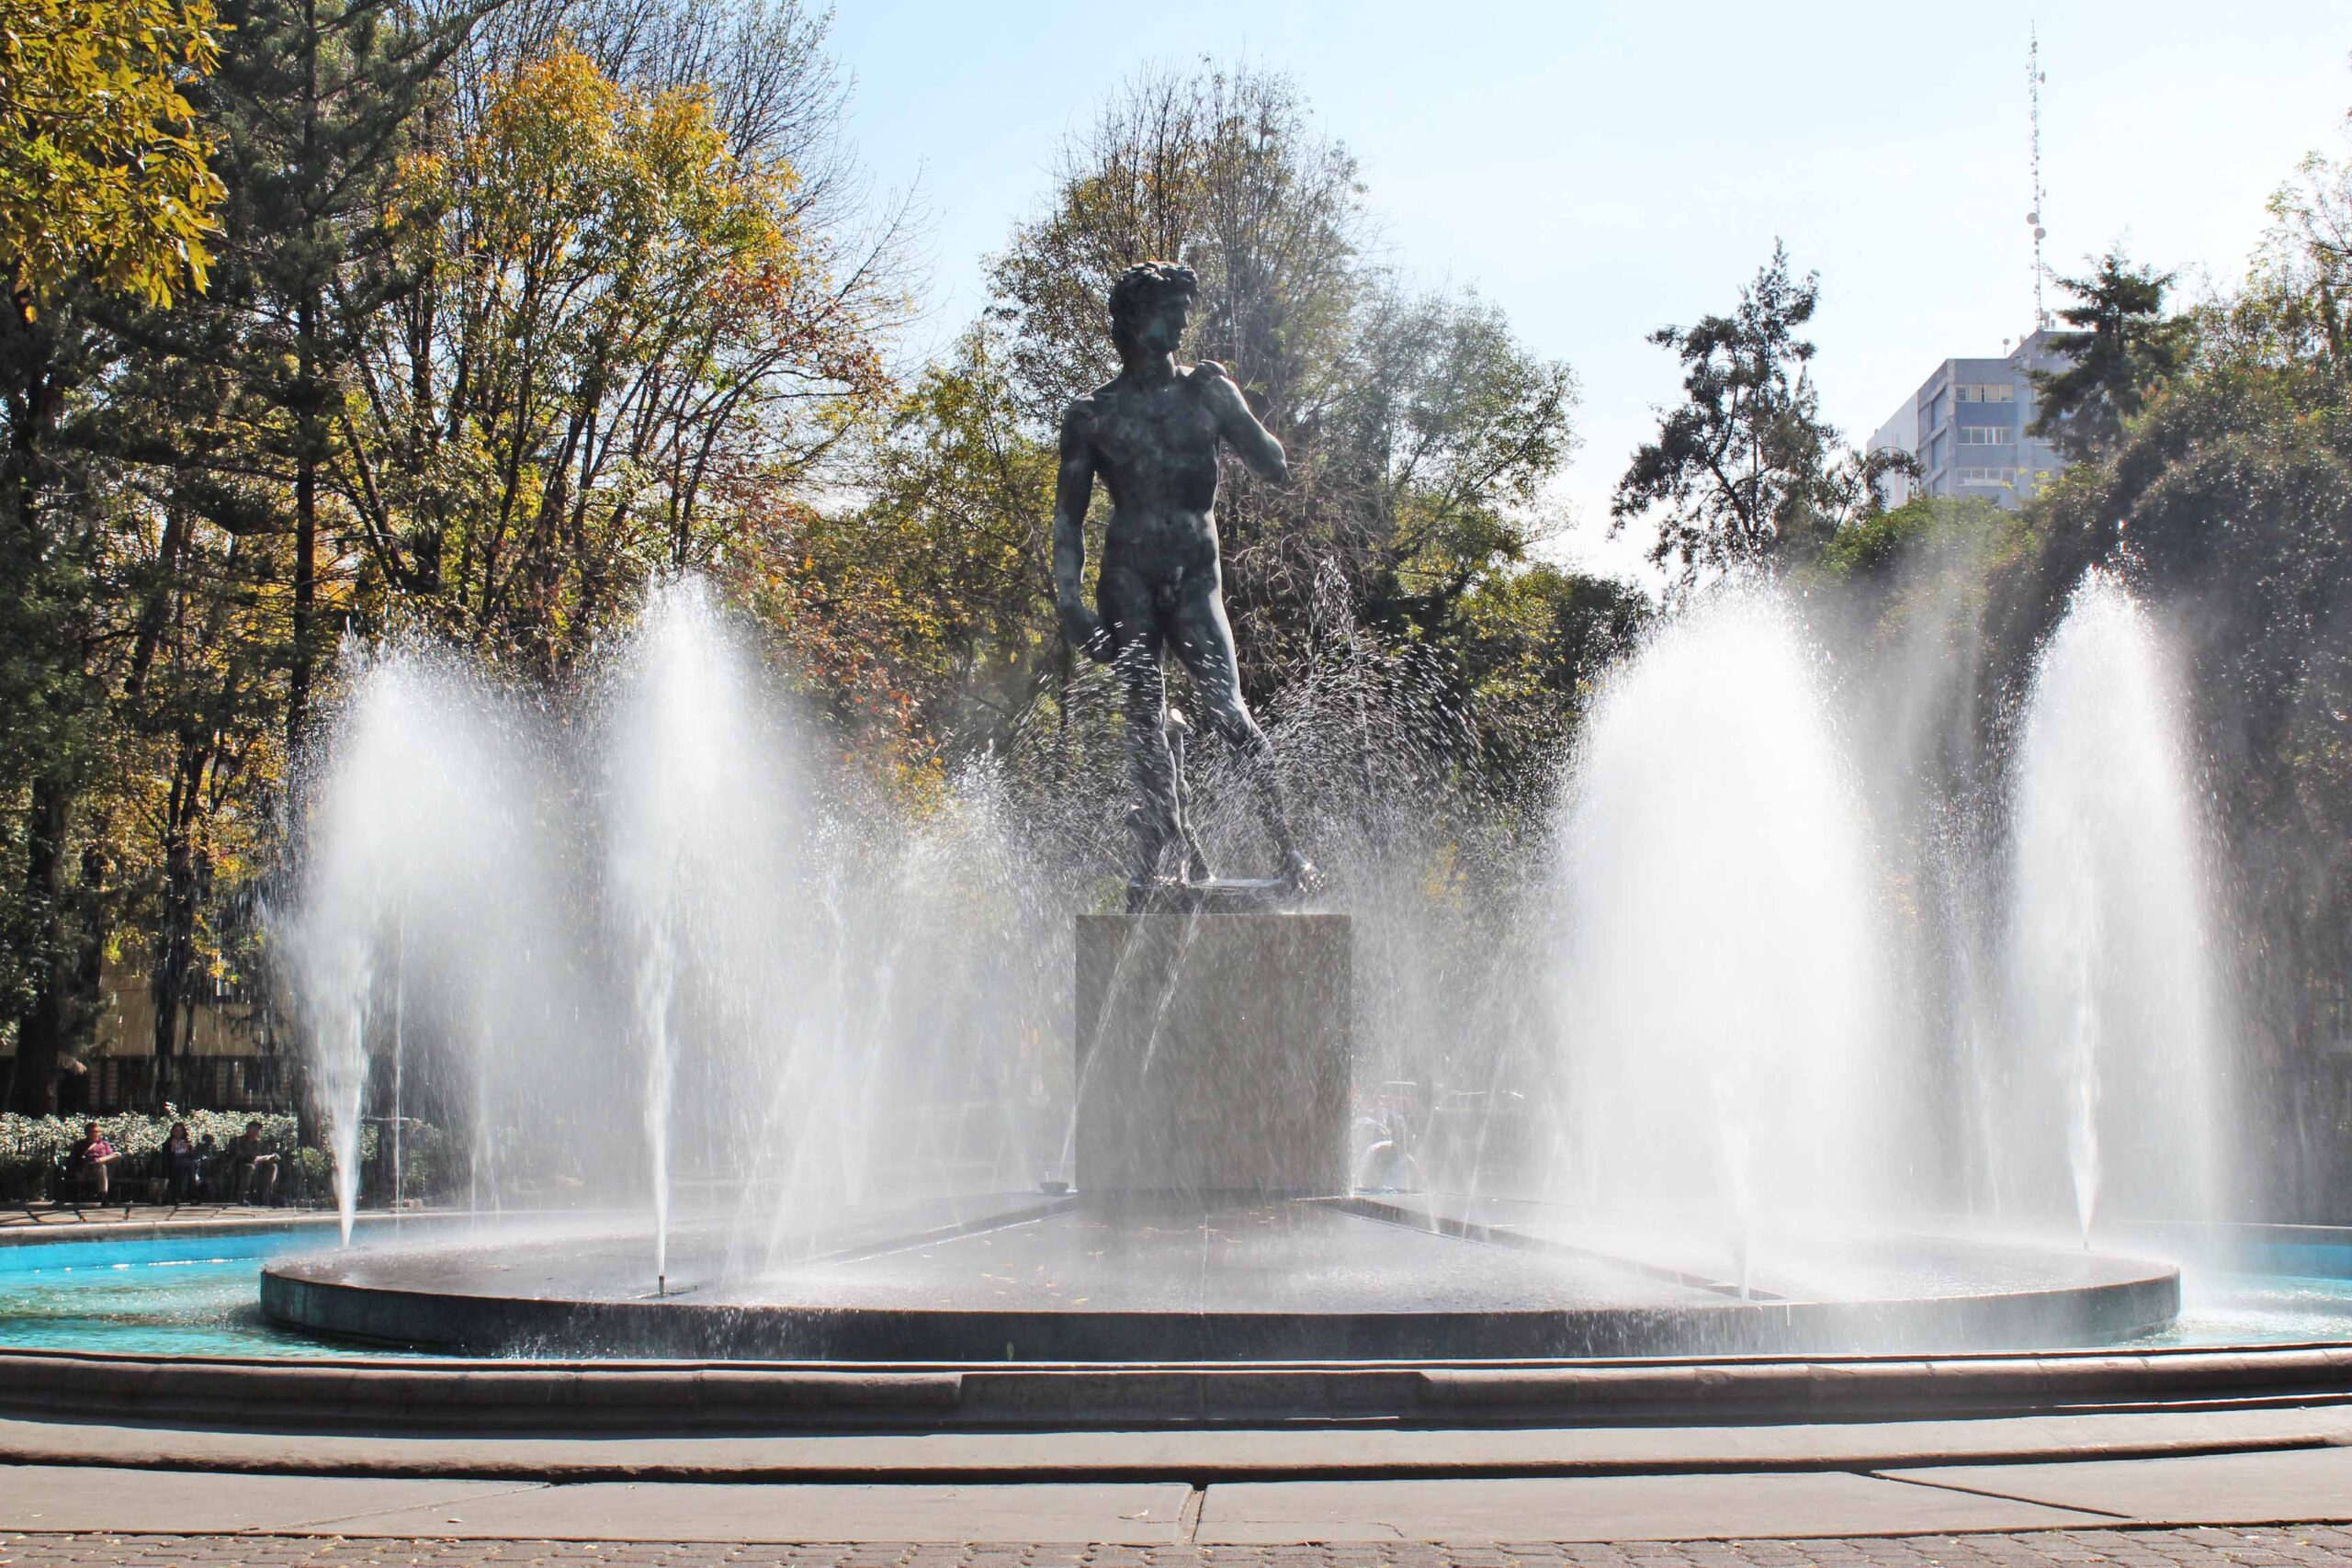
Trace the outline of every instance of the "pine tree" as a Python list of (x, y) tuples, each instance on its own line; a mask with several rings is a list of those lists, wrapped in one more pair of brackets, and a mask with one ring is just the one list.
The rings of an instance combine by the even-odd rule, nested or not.
[[(401, 158), (428, 116), (441, 68), (490, 6), (482, 0), (426, 17), (405, 0), (227, 0), (220, 19), (235, 30), (205, 103), (224, 138), (220, 167), (230, 191), (219, 270), (223, 308), (186, 348), (228, 372), (215, 387), (251, 449), (231, 454), (228, 473), (248, 472), (256, 456), (281, 483), (282, 529), (291, 537), (286, 730), (289, 753), (298, 750), (310, 715), (318, 657), (326, 636), (319, 613), (322, 558), (337, 417), (359, 321), (402, 281), (390, 264), (385, 200)], [(251, 505), (250, 491), (217, 474), (193, 487), (201, 501), (239, 513)], [(202, 470), (207, 454), (181, 453)], [(233, 530), (252, 518), (217, 518)]]
[(1675, 353), (1684, 367), (1684, 402), (1662, 412), (1657, 436), (1638, 448), (1611, 499), (1611, 534), (1638, 520), (1654, 519), (1657, 534), (1648, 558), (1661, 569), (1676, 570), (1686, 588), (1703, 574), (1755, 567), (1775, 569), (1819, 549), (1849, 521), (1875, 511), (1881, 479), (1909, 462), (1890, 453), (1855, 453), (1819, 414), (1817, 389), (1809, 374), (1815, 345), (1801, 335), (1819, 303), (1819, 275), (1793, 276), (1785, 248), (1777, 242), (1772, 257), (1747, 287), (1732, 314), (1705, 316), (1690, 328), (1663, 327), (1648, 340)]
[(2185, 359), (2181, 328), (2164, 314), (2164, 297), (2175, 276), (2132, 265), (2120, 252), (2109, 252), (2091, 276), (2058, 280), (2078, 302), (2058, 313), (2074, 331), (2052, 333), (2049, 346), (2072, 361), (2065, 369), (2033, 376), (2040, 409), (2027, 434), (2051, 441), (2071, 461), (2081, 461), (2107, 454), (2121, 441), (2125, 421), (2140, 413), (2154, 385), (2177, 372)]

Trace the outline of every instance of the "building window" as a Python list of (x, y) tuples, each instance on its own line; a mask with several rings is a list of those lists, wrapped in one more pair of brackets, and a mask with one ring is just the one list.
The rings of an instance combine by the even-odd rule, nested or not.
[(2016, 401), (2016, 387), (2010, 383), (1992, 383), (1988, 384), (1961, 384), (1957, 389), (1957, 400), (1962, 402), (1987, 402), (2007, 403)]
[(1963, 424), (1959, 427), (1958, 442), (1964, 446), (2007, 445), (2014, 439), (2013, 432), (2007, 426), (1997, 426)]
[(1961, 467), (1955, 472), (1955, 483), (1965, 486), (1986, 486), (2013, 487), (2017, 475), (2017, 469), (2003, 468)]

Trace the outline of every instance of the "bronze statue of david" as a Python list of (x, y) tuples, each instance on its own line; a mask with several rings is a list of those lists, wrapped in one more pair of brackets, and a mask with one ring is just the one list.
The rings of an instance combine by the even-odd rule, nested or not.
[[(1224, 367), (1211, 361), (1182, 367), (1175, 358), (1199, 285), (1191, 268), (1152, 261), (1127, 269), (1109, 293), (1111, 333), (1123, 366), (1117, 378), (1067, 409), (1061, 427), (1054, 529), (1054, 568), (1061, 629), (1073, 646), (1114, 667), (1121, 680), (1131, 786), (1129, 908), (1213, 906), (1220, 890), (1235, 902), (1302, 890), (1315, 873), (1293, 837), (1268, 740), (1250, 714), (1240, 690), (1233, 636), (1222, 599), (1221, 564), (1215, 514), (1219, 444), (1226, 443), (1262, 479), (1288, 479), (1283, 446), (1260, 422)], [(1172, 744), (1163, 662), (1170, 652), (1187, 669), (1211, 728), (1238, 754), (1283, 865), (1280, 877), (1254, 883), (1213, 883), (1186, 819), (1180, 752)], [(1084, 522), (1098, 474), (1113, 500), (1093, 609), (1083, 602)]]

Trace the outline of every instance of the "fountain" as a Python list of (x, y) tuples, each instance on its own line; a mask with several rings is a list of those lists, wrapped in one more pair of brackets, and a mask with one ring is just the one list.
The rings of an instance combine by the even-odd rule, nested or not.
[[(1065, 633), (1110, 664), (1128, 772), (1123, 883), (1104, 886), (1107, 791), (1031, 780), (1019, 798), (1060, 800), (1038, 821), (1007, 807), (1010, 759), (972, 770), (915, 810), (823, 756), (820, 732), (702, 584), (659, 584), (568, 727), (423, 656), (391, 654), (361, 675), (318, 794), (309, 897), (292, 922), (344, 1172), (388, 983), (403, 1022), (497, 1060), (473, 1116), (478, 1148), (540, 1147), (547, 1117), (624, 1193), (451, 1239), (272, 1263), (262, 1301), (273, 1320), (328, 1334), (447, 1348), (862, 1362), (1333, 1362), (1940, 1350), (2109, 1343), (2167, 1325), (2180, 1300), (2173, 1266), (1931, 1219), (1911, 1134), (1937, 1107), (1895, 977), (1919, 970), (1828, 663), (1794, 604), (1771, 584), (1734, 585), (1685, 608), (1607, 685), (1564, 779), (1548, 863), (1517, 919), (1493, 914), (1486, 982), (1513, 993), (1476, 1012), (1442, 1005), (1411, 1040), (1390, 1033), (1415, 947), (1413, 870), (1446, 846), (1396, 825), (1306, 854), (1280, 754), (1242, 702), (1209, 555), (1217, 442), (1279, 479), (1283, 452), (1216, 367), (1175, 364), (1191, 275), (1157, 265), (1130, 272), (1112, 299), (1123, 377), (1072, 412), (1064, 441), (1110, 473), (1190, 477), (1117, 493), (1096, 606), (1077, 599), (1090, 488), (1065, 464), (1055, 552)], [(2140, 607), (2105, 579), (2086, 585), (2042, 658), (2015, 769), (2012, 1138), (2052, 1171), (2074, 1168), (2087, 1234), (2094, 1181), (2144, 1206), (2210, 1200), (2212, 1022), (2193, 819), (2161, 660)], [(1486, 1089), (1550, 1098), (1553, 1157), (1412, 1191), (1350, 1190), (1359, 1065), (1453, 1061), (1441, 1033), (1472, 1019), (1517, 1039), (1461, 1055), (1521, 1077)], [(1362, 688), (1341, 728), (1366, 749), (1311, 780), (1326, 835), (1334, 780), (1374, 778)], [(1191, 728), (1222, 740), (1223, 808), (1187, 785), (1180, 741)], [(1162, 664), (1188, 667), (1200, 724), (1170, 715)], [(1209, 861), (1272, 852), (1273, 876), (1214, 877)], [(497, 1205), (523, 1206), (514, 1166), (488, 1173)], [(1324, 734), (1309, 711), (1276, 739)]]
[(2102, 1209), (2137, 1219), (2214, 1219), (2227, 1212), (2222, 1129), (2231, 1124), (2222, 1043), (2223, 986), (2211, 942), (2204, 827), (2181, 732), (2185, 699), (2151, 616), (2111, 572), (2096, 570), (2078, 587), (2038, 661), (2015, 763), (2009, 916), (2009, 1021), (2003, 1036), (2013, 1043), (2010, 1164), (2034, 1190), (2052, 1190), (2051, 1160), (2061, 1149), (2076, 1225), (2086, 1246)]
[[(579, 915), (529, 918), (574, 949), (534, 988), (410, 950), (404, 989), (419, 1018), (500, 1017), (493, 1080), (544, 1087), (478, 1110), (506, 1148), (542, 1113), (616, 1156), (605, 1182), (644, 1208), (590, 1203), (430, 1244), (271, 1264), (263, 1294), (274, 1318), (337, 1335), (451, 1348), (842, 1360), (1267, 1360), (1907, 1349), (2107, 1341), (2169, 1318), (2178, 1288), (2170, 1266), (1909, 1227), (1878, 1129), (1902, 1101), (1870, 844), (1818, 666), (1796, 621), (1768, 595), (1727, 595), (1660, 635), (1605, 694), (1564, 795), (1549, 1003), (1568, 1133), (1551, 1184), (1368, 1195), (1347, 1190), (1350, 1043), (1382, 977), (1350, 971), (1348, 919), (1329, 909), (1094, 915), (1031, 868), (985, 774), (912, 822), (811, 764), (788, 700), (701, 587), (657, 593), (639, 632), (598, 671), (594, 724), (543, 728), (497, 693), (394, 658), (358, 685), (328, 776), (372, 779), (410, 804), (393, 812), (360, 799), (317, 817), (318, 906), (302, 913), (303, 951), (344, 955), (317, 970), (323, 1020), (349, 1017), (400, 933), (441, 921), (441, 952), (493, 950), (500, 920), (555, 905), (530, 887), (568, 868)], [(1676, 990), (1673, 953), (1708, 953), (1726, 982)], [(421, 692), (454, 711), (438, 722), (387, 723)], [(529, 1206), (512, 1167), (484, 1183), (510, 1212)], [(614, 1020), (579, 1051), (548, 1021)], [(592, 801), (565, 806), (547, 778), (595, 780)], [(957, 1051), (924, 1048), (930, 1030), (961, 1028)]]
[[(441, 656), (411, 647), (359, 657), (330, 758), (311, 785), (300, 913), (285, 919), (299, 998), (311, 1035), (344, 1239), (349, 1241), (357, 1195), (364, 1090), (380, 1037), (426, 1035), (441, 1042), (422, 1064), (430, 1075), (467, 1084), (476, 1127), (500, 1126), (534, 1089), (517, 1066), (561, 1049), (583, 1070), (602, 1077), (607, 1067), (580, 988), (577, 961), (583, 951), (555, 879), (555, 850), (541, 830), (546, 784), (531, 760), (530, 716)], [(537, 1098), (538, 1125), (547, 1133), (577, 1132), (573, 1102)], [(488, 1145), (474, 1151), (485, 1201), (496, 1202), (501, 1148)], [(404, 1071), (407, 1051), (387, 1053)]]
[(1724, 593), (1676, 621), (1606, 691), (1593, 712), (1567, 796), (1557, 896), (1565, 913), (1554, 1002), (1564, 1038), (1563, 1199), (1617, 1213), (1694, 1224), (1724, 1238), (1743, 1276), (1757, 1225), (1899, 1209), (1881, 1140), (1896, 1118), (1888, 961), (1859, 792), (1830, 723), (1817, 663), (1790, 613), (1768, 592)]
[[(765, 1138), (792, 1151), (796, 1172), (827, 1160), (826, 1131), (841, 1119), (831, 1066), (849, 1066), (820, 1035), (835, 1010), (825, 992), (822, 906), (775, 895), (805, 886), (810, 822), (789, 749), (767, 723), (747, 660), (701, 585), (687, 581), (655, 593), (636, 640), (615, 666), (606, 700), (602, 840), (617, 968), (630, 977), (632, 1031), (643, 1054), (643, 1116), (653, 1215), (651, 1269), (658, 1293), (666, 1279), (671, 1220), (680, 1153), (695, 1150), (695, 1174), (751, 1168), (752, 1150)], [(735, 1087), (739, 1113), (725, 1114), (726, 1100), (679, 1094), (685, 1072)]]

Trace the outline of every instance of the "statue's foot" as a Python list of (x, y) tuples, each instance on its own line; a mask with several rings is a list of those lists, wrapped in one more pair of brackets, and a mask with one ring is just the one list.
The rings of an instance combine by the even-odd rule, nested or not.
[(1128, 913), (1165, 912), (1192, 907), (1195, 890), (1205, 885), (1179, 874), (1130, 879), (1126, 884), (1126, 909)]

